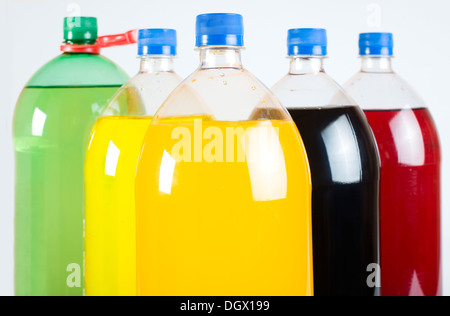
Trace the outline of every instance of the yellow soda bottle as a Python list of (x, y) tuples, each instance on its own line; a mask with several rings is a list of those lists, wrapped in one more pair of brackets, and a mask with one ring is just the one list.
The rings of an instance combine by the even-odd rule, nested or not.
[(237, 14), (207, 14), (197, 17), (197, 43), (201, 57), (201, 67), (171, 94), (150, 124), (143, 143), (136, 174), (137, 269), (138, 281), (138, 294), (148, 296), (296, 296), (313, 295), (311, 211), (311, 176), (306, 152), (300, 135), (290, 115), (266, 87), (242, 66), (241, 51), (243, 44), (243, 17)]
[(180, 83), (182, 79), (173, 71), (173, 60), (176, 53), (176, 31), (167, 29), (150, 29), (139, 31), (138, 47), (141, 64), (139, 73), (121, 88), (98, 120), (93, 130), (87, 154), (85, 165), (86, 206), (85, 222), (85, 278), (86, 296), (119, 295), (131, 296), (136, 295), (136, 234), (135, 211), (135, 190), (134, 192), (136, 166), (143, 139), (154, 114), (174, 88)]

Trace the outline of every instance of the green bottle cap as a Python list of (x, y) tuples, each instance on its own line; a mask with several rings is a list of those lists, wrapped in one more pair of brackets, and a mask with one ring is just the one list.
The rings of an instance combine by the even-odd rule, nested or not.
[(96, 43), (98, 36), (98, 31), (97, 18), (89, 17), (66, 17), (64, 20), (64, 38), (67, 44), (92, 45)]

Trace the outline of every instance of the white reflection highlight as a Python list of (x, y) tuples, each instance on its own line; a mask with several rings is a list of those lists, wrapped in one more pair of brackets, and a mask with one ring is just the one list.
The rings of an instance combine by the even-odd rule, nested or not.
[(88, 149), (89, 151), (91, 149), (92, 143), (94, 139), (96, 131), (95, 133), (95, 130), (92, 134), (89, 144)]
[(107, 152), (105, 164), (105, 174), (110, 176), (115, 177), (119, 158), (120, 154), (120, 150), (111, 140), (107, 151)]
[(33, 115), (32, 124), (32, 135), (35, 136), (42, 136), (47, 116), (45, 113), (38, 108), (36, 108)]
[(160, 171), (159, 184), (159, 188), (160, 192), (170, 195), (171, 193), (172, 186), (173, 182), (173, 177), (175, 169), (176, 164), (176, 160), (173, 158), (171, 156), (167, 151), (164, 151), (161, 164)]
[(92, 113), (93, 113), (97, 116), (99, 116), (101, 113), (103, 109), (103, 108), (100, 104), (96, 103), (94, 103), (91, 105)]
[(329, 126), (322, 132), (322, 137), (328, 154), (333, 182), (348, 184), (361, 182), (362, 177), (362, 167), (360, 157), (360, 153), (356, 136), (351, 124), (347, 116), (343, 115)]
[(424, 292), (420, 283), (420, 281), (416, 271), (414, 271), (413, 276), (411, 282), (411, 284), (409, 296), (414, 297), (421, 297), (426, 296)]
[(398, 154), (398, 159), (399, 163), (411, 166), (422, 166), (425, 162), (425, 146), (421, 128), (414, 113), (409, 110), (399, 112), (389, 123), (391, 129)]
[(269, 122), (269, 125), (255, 128), (248, 129), (245, 135), (247, 142), (242, 141), (242, 144), (247, 144), (245, 152), (248, 165), (252, 188), (253, 198), (256, 201), (270, 201), (284, 199), (287, 197), (287, 173), (284, 154), (279, 138), (279, 130), (274, 128)]

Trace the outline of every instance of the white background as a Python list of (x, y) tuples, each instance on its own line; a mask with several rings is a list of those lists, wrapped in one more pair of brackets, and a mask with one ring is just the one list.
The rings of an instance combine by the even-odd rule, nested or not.
[[(176, 70), (185, 77), (197, 66), (198, 58), (193, 49), (194, 44), (195, 16), (200, 13), (217, 12), (234, 12), (243, 14), (245, 19), (247, 50), (244, 55), (244, 64), (270, 87), (288, 71), (288, 63), (286, 59), (286, 32), (288, 28), (301, 27), (323, 27), (329, 30), (329, 53), (331, 57), (327, 63), (327, 71), (342, 84), (358, 70), (357, 47), (358, 33), (368, 31), (390, 31), (395, 33), (396, 45), (395, 69), (414, 86), (427, 102), (437, 123), (443, 147), (443, 188), (443, 233), (445, 293), (450, 294), (450, 269), (450, 230), (444, 228), (450, 227), (450, 187), (450, 143), (447, 136), (450, 132), (450, 91), (449, 87), (450, 59), (447, 55), (450, 51), (450, 1), (446, 0), (230, 0), (223, 1), (208, 0), (4, 0), (0, 1), (0, 295), (13, 295), (13, 223), (14, 215), (13, 196), (14, 182), (13, 151), (11, 130), (14, 105), (22, 88), (35, 71), (59, 53), (58, 49), (62, 39), (62, 21), (64, 16), (74, 14), (80, 9), (82, 15), (99, 17), (100, 34), (116, 33), (135, 28), (168, 27), (177, 29), (179, 33), (179, 57)], [(137, 71), (136, 46), (107, 49), (104, 54), (119, 64), (131, 75)]]

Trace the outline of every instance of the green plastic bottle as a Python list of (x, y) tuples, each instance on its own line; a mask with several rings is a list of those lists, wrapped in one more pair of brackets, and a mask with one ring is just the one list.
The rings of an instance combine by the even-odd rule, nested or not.
[(90, 134), (96, 120), (110, 99), (129, 78), (125, 72), (112, 62), (99, 54), (100, 48), (115, 45), (110, 42), (100, 47), (97, 35), (97, 20), (93, 18), (65, 18), (64, 25), (65, 44), (61, 47), (64, 53), (47, 64), (34, 75), (23, 91), (17, 103), (14, 120), (14, 142), (16, 157), (16, 190), (15, 287), (16, 295), (25, 296), (83, 296), (83, 230), (84, 206), (83, 165)]

